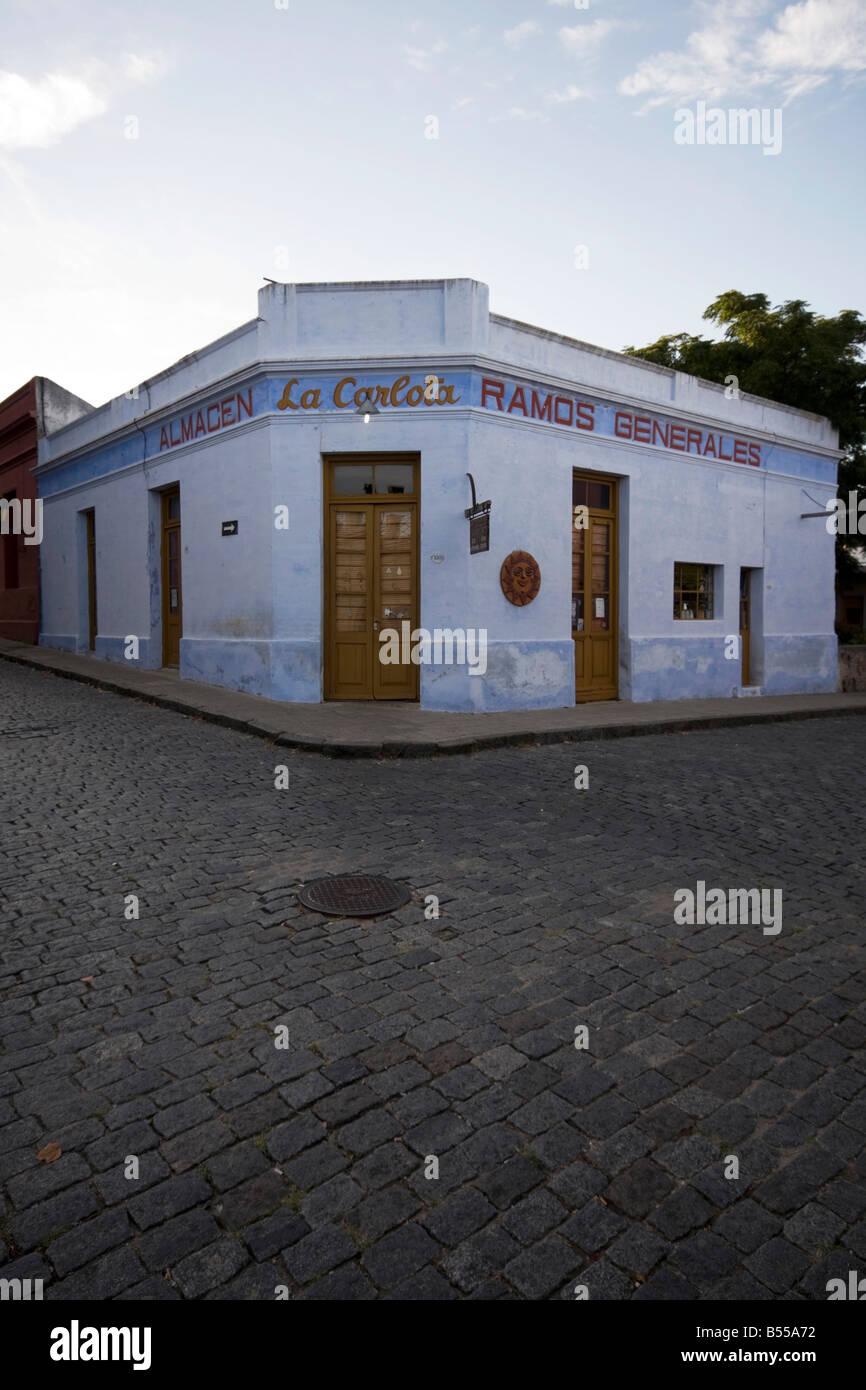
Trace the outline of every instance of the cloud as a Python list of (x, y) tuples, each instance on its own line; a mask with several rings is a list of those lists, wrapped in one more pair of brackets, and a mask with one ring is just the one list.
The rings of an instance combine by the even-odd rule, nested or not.
[(434, 58), (447, 50), (447, 45), (444, 41), (438, 40), (428, 49), (418, 48), (404, 45), (404, 49), (409, 65), (420, 71), (428, 70)]
[(159, 52), (144, 54), (136, 54), (132, 53), (124, 54), (121, 61), (121, 69), (124, 76), (133, 82), (142, 83), (156, 81), (167, 73), (171, 65), (167, 56)]
[(166, 55), (155, 51), (148, 53), (127, 53), (111, 64), (97, 60), (89, 65), (86, 77), (59, 73), (46, 74), (35, 80), (10, 72), (0, 72), (0, 149), (48, 148), (81, 125), (102, 115), (108, 110), (113, 94), (124, 82), (140, 84), (156, 81), (168, 71), (171, 64)]
[(15, 73), (0, 72), (0, 149), (48, 148), (78, 126), (104, 113), (108, 105), (107, 100), (82, 79), (49, 73), (34, 82)]
[(792, 79), (798, 73), (860, 72), (866, 68), (866, 11), (861, 0), (806, 0), (805, 3), (789, 5), (776, 20), (775, 28), (760, 35), (756, 44), (756, 56), (759, 63)]
[(541, 32), (541, 26), (536, 22), (529, 19), (520, 23), (511, 29), (504, 31), (503, 37), (507, 45), (515, 49), (519, 48), (528, 37)]
[(509, 119), (528, 120), (539, 120), (543, 122), (547, 122), (549, 118), (542, 112), (531, 110), (518, 106), (511, 106), (506, 113), (505, 118)]
[(597, 19), (590, 23), (560, 28), (559, 38), (566, 50), (575, 56), (582, 57), (592, 54), (597, 50), (611, 32), (622, 26), (620, 22), (611, 20)]
[[(566, 103), (581, 99), (589, 99), (589, 93), (573, 84), (568, 84), (562, 92), (555, 91), (548, 94), (546, 101), (556, 103)], [(551, 0), (551, 4), (555, 1)]]
[(473, 97), (463, 97), (458, 99), (453, 103), (452, 108), (454, 110), (459, 110), (464, 108), (473, 103)]
[(690, 33), (682, 49), (660, 52), (645, 59), (618, 85), (622, 94), (644, 98), (643, 112), (659, 105), (703, 98), (712, 101), (761, 89), (777, 89), (788, 101), (825, 83), (834, 72), (851, 77), (866, 70), (866, 11), (861, 0), (795, 0), (766, 24), (769, 0), (715, 0), (703, 27)]

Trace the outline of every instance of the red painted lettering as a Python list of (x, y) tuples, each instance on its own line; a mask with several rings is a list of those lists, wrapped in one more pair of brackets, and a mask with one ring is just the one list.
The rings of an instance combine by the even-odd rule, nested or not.
[(722, 452), (723, 448), (724, 436), (719, 436), (719, 458), (724, 461), (733, 461), (732, 455), (726, 455)]
[(653, 420), (652, 443), (655, 445), (659, 443), (659, 434), (661, 437), (661, 443), (668, 448), (669, 440), (669, 424)]
[(628, 439), (632, 438), (632, 417), (628, 414), (624, 412), (617, 412), (615, 416), (615, 436)]
[(165, 448), (169, 448), (170, 446), (167, 433), (165, 427), (161, 427), (160, 442), (159, 447), (160, 451)]
[(232, 413), (232, 398), (227, 398), (220, 403), (220, 423), (222, 428), (235, 422)]
[(716, 455), (716, 450), (715, 439), (712, 434), (708, 434), (706, 440), (704, 448), (704, 457), (711, 454), (714, 458)]
[(594, 405), (587, 402), (579, 402), (577, 406), (577, 418), (576, 422), (577, 428), (588, 430), (594, 430)]
[(515, 409), (519, 409), (524, 416), (528, 415), (525, 400), (524, 391), (522, 387), (517, 387), (514, 391), (508, 409), (508, 413)]
[(651, 423), (649, 419), (645, 417), (635, 417), (634, 424), (634, 438), (635, 442), (650, 442), (651, 436)]
[(551, 411), (552, 399), (549, 394), (544, 397), (544, 405), (542, 406), (540, 398), (534, 389), (531, 391), (531, 417), (551, 422)]
[[(219, 407), (215, 404), (207, 407), (207, 412), (208, 432), (214, 432), (220, 428), (219, 411)], [(215, 410), (217, 412), (216, 425), (211, 425), (211, 412)]]
[(671, 424), (670, 429), (670, 448), (674, 450), (681, 451), (685, 450), (685, 438), (686, 432), (684, 426)]
[(749, 465), (761, 467), (761, 446), (757, 444), (749, 444)]
[(487, 407), (487, 397), (490, 396), (495, 400), (497, 409), (502, 412), (503, 408), (502, 400), (504, 393), (504, 383), (490, 379), (482, 378), (482, 408)]
[(702, 431), (691, 429), (687, 431), (687, 450), (691, 451), (693, 446), (699, 455), (701, 452)]
[[(554, 403), (554, 419), (556, 423), (567, 425), (571, 425), (573, 420), (574, 412), (574, 403), (567, 398), (560, 397), (556, 397)], [(560, 405), (566, 406), (568, 410), (568, 415), (566, 419), (561, 419), (559, 411)]]
[(251, 419), (253, 414), (252, 393), (252, 388), (249, 388), (246, 394), (246, 401), (241, 393), (237, 393), (236, 397), (237, 409), (237, 420), (240, 421), (242, 411)]
[(198, 411), (196, 417), (196, 424), (195, 435), (196, 439), (200, 434), (205, 434), (207, 433), (201, 411)]
[(745, 441), (735, 441), (733, 448), (734, 461), (743, 464), (747, 464), (747, 455), (746, 457), (747, 447)]
[(170, 425), (170, 442), (173, 447), (181, 443), (182, 441), (182, 437), (174, 438), (174, 430), (176, 421), (172, 421)]
[(193, 438), (193, 417), (190, 415), (182, 420), (181, 427), (182, 440), (187, 441)]

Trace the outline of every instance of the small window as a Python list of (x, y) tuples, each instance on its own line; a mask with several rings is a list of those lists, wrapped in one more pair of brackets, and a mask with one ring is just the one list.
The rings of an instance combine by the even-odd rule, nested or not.
[(411, 494), (414, 489), (414, 466), (410, 464), (384, 464), (375, 466), (375, 490), (377, 494)]
[(373, 493), (373, 465), (351, 465), (335, 465), (333, 472), (333, 490), (335, 496), (354, 496)]
[(394, 495), (413, 494), (415, 485), (415, 470), (412, 463), (353, 464), (335, 464), (333, 471), (333, 496)]
[(714, 617), (714, 566), (679, 562), (675, 562), (674, 581), (673, 615), (676, 620), (708, 620)]
[(602, 483), (593, 481), (588, 484), (588, 494), (589, 500), (588, 504), (591, 509), (604, 510), (610, 510), (610, 486)]
[(585, 505), (594, 510), (610, 510), (611, 504), (611, 488), (609, 484), (593, 480), (573, 478), (572, 499), (573, 506)]

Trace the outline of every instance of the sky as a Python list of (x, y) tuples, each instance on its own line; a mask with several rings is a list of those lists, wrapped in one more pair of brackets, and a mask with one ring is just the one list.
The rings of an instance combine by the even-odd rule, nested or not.
[[(765, 292), (773, 303), (805, 298), (819, 314), (865, 308), (863, 234), (866, 223), (866, 0), (437, 0), (435, 6), (373, 0), (0, 0), (0, 400), (35, 374), (49, 377), (96, 406), (254, 317), (263, 277), (289, 282), (471, 277), (489, 284), (492, 311), (618, 351), (679, 330), (717, 336), (701, 313), (723, 291)], [(765, 124), (748, 141), (726, 115), (733, 107), (760, 110)]]

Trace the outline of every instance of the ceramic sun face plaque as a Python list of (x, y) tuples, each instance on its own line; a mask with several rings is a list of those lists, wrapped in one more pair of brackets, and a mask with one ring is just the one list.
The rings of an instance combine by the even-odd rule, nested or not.
[(517, 606), (523, 606), (533, 601), (540, 589), (541, 580), (540, 567), (532, 555), (523, 551), (513, 551), (507, 556), (502, 565), (500, 573), (500, 582), (503, 593), (508, 601)]

